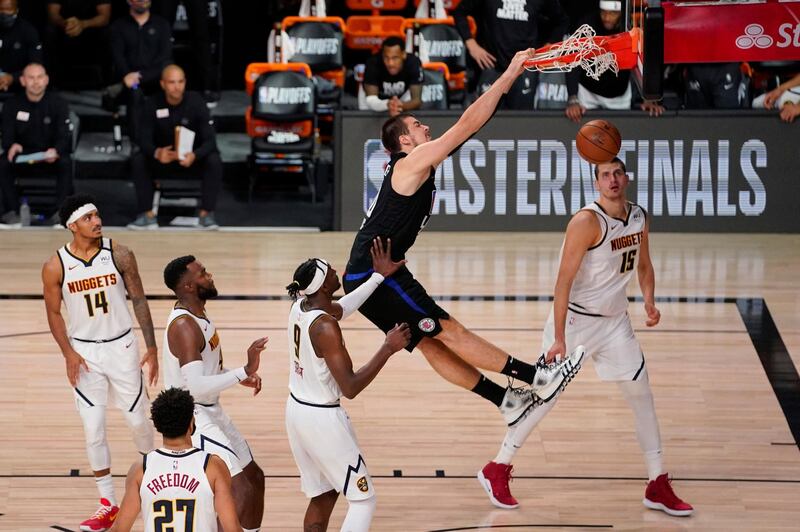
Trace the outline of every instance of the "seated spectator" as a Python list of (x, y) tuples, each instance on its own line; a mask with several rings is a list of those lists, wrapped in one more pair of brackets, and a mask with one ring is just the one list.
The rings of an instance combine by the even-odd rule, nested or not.
[[(215, 89), (214, 75), (211, 52), (211, 43), (209, 31), (209, 13), (208, 0), (183, 0), (192, 41), (192, 49), (197, 67), (198, 81), (197, 89), (202, 91), (203, 96), (209, 108), (215, 106), (219, 100), (219, 93)], [(157, 0), (154, 5), (155, 11), (168, 21), (171, 29), (175, 23), (179, 0)]]
[[(621, 70), (616, 74), (610, 70), (603, 73), (598, 80), (589, 77), (583, 69), (577, 68), (567, 74), (568, 101), (565, 113), (574, 122), (579, 123), (587, 109), (631, 110), (632, 94), (630, 70)], [(578, 25), (587, 24), (593, 28), (598, 36), (611, 35), (623, 32), (622, 2), (613, 0), (600, 0), (599, 9), (582, 19)], [(665, 109), (656, 102), (646, 101), (639, 106), (652, 116), (660, 116)]]
[(423, 76), (421, 61), (414, 55), (408, 55), (404, 50), (405, 43), (400, 37), (389, 37), (383, 41), (380, 52), (371, 56), (366, 63), (364, 75), (364, 88), (365, 98), (359, 97), (359, 110), (388, 111), (390, 116), (394, 116), (404, 111), (416, 110), (422, 105), (421, 96)]
[[(529, 48), (534, 48), (563, 40), (568, 28), (568, 18), (558, 0), (519, 0), (515, 2), (504, 0), (463, 0), (453, 12), (455, 23), (469, 53), (481, 71), (478, 81), (479, 91), (494, 82), (505, 70), (516, 52)], [(523, 72), (506, 95), (500, 107), (506, 109), (533, 110), (537, 78), (536, 72)], [(478, 23), (477, 40), (471, 36), (467, 15), (472, 15)], [(542, 18), (549, 19), (549, 31), (545, 36), (539, 33), (539, 24)]]
[(40, 63), (42, 59), (42, 49), (37, 30), (29, 22), (18, 17), (18, 0), (0, 0), (0, 94), (7, 94), (11, 91), (18, 92), (22, 89), (18, 81), (25, 66), (31, 63)]
[[(152, 208), (154, 189), (153, 179), (162, 176), (198, 178), (202, 179), (202, 198), (199, 213), (199, 223), (201, 227), (213, 229), (218, 227), (213, 214), (222, 180), (222, 164), (216, 143), (215, 133), (212, 127), (209, 112), (202, 97), (198, 93), (185, 91), (186, 80), (184, 71), (178, 65), (169, 65), (162, 72), (160, 84), (163, 91), (152, 97), (143, 110), (139, 140), (139, 151), (131, 157), (131, 171), (136, 190), (139, 215), (128, 227), (132, 229), (157, 229), (157, 221)], [(180, 159), (175, 145), (176, 129), (179, 125), (195, 132), (193, 150)]]
[(770, 109), (777, 108), (780, 112), (780, 116), (783, 121), (792, 122), (796, 117), (800, 115), (800, 74), (798, 74), (791, 79), (781, 84), (774, 89), (755, 98), (752, 103), (752, 108), (763, 108)]
[(127, 105), (129, 136), (135, 141), (138, 117), (146, 96), (158, 92), (161, 72), (171, 61), (172, 54), (171, 31), (168, 22), (161, 17), (150, 12), (150, 0), (128, 0), (129, 13), (115, 21), (111, 27), (112, 74), (117, 83), (107, 88), (104, 96), (105, 106), (112, 100), (116, 105), (124, 101)]
[[(104, 81), (102, 72), (108, 63), (108, 37), (107, 30), (111, 15), (111, 0), (48, 0), (47, 10), (48, 24), (45, 30), (45, 53), (47, 60), (47, 66), (59, 87), (67, 83), (90, 87), (93, 83), (97, 89)], [(70, 67), (75, 65), (90, 66), (97, 71), (95, 79), (69, 79)]]
[(747, 107), (748, 101), (748, 80), (741, 72), (740, 63), (736, 62), (729, 63), (700, 63), (687, 65), (685, 76), (685, 108), (690, 109), (705, 109), (709, 108), (724, 109), (734, 109)]
[[(69, 113), (66, 102), (58, 96), (47, 91), (49, 79), (44, 67), (38, 63), (30, 63), (23, 71), (19, 80), (25, 91), (15, 95), (4, 104), (2, 112), (2, 145), (4, 152), (0, 159), (0, 192), (2, 196), (2, 223), (14, 226), (19, 224), (19, 198), (16, 187), (16, 179), (20, 176), (55, 176), (57, 180), (56, 189), (56, 204), (60, 205), (72, 189), (72, 171), (69, 142), (70, 136), (68, 128)], [(42, 157), (38, 162), (16, 164), (15, 160), (21, 155), (38, 154)], [(52, 225), (60, 223), (57, 211), (48, 222)]]

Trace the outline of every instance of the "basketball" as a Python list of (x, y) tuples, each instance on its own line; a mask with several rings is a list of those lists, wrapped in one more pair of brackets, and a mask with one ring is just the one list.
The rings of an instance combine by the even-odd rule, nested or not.
[(619, 152), (621, 145), (621, 136), (617, 128), (609, 122), (604, 120), (592, 120), (583, 125), (579, 130), (576, 139), (576, 146), (578, 151), (582, 158), (593, 164), (605, 163), (611, 161)]

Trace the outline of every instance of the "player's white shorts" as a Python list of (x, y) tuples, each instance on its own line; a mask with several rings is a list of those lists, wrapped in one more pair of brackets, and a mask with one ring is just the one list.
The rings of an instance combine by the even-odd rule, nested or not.
[[(579, 345), (584, 345), (588, 355), (592, 356), (596, 372), (602, 381), (625, 381), (636, 380), (646, 374), (644, 357), (639, 343), (636, 338), (627, 312), (611, 317), (599, 317), (583, 315), (568, 309), (565, 329), (566, 349), (568, 354)], [(554, 341), (554, 322), (552, 308), (543, 332), (542, 351), (547, 352)]]
[(238, 474), (254, 459), (245, 439), (219, 404), (205, 406), (196, 403), (194, 411), (196, 429), (192, 437), (192, 442), (195, 447), (220, 457), (228, 467), (232, 477)]
[(312, 498), (332, 490), (340, 492), (349, 500), (362, 500), (375, 496), (374, 487), (346, 411), (341, 406), (315, 406), (300, 403), (290, 395), (286, 407), (286, 425), (290, 446), (301, 476), (301, 489), (307, 497)]
[(87, 342), (71, 339), (71, 345), (86, 361), (88, 372), (81, 366), (77, 385), (74, 389), (75, 400), (78, 408), (108, 405), (108, 397), (110, 391), (117, 407), (123, 410), (132, 412), (138, 407), (148, 402), (147, 392), (142, 375), (137, 337), (132, 330), (128, 333), (113, 341), (101, 343)]

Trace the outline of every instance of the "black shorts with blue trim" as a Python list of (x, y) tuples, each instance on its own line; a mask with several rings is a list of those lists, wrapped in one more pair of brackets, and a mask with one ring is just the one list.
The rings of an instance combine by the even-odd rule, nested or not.
[[(410, 353), (423, 337), (434, 337), (442, 331), (440, 320), (449, 318), (449, 314), (435, 303), (421, 284), (417, 281), (406, 267), (403, 267), (383, 282), (359, 309), (361, 313), (380, 329), (386, 333), (399, 323), (408, 323), (411, 333), (411, 340), (406, 348)], [(371, 269), (365, 272), (345, 272), (343, 286), (346, 293), (353, 291), (370, 277), (374, 270)]]

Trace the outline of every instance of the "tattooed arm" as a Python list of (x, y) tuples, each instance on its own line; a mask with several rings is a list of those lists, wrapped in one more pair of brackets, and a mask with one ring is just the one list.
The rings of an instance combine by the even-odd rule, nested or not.
[(149, 364), (148, 380), (151, 386), (156, 383), (158, 376), (158, 363), (157, 348), (151, 315), (139, 274), (136, 260), (132, 251), (124, 245), (112, 244), (112, 251), (115, 264), (121, 271), (128, 295), (131, 300), (136, 317), (144, 337), (147, 350), (141, 362), (142, 366)]

